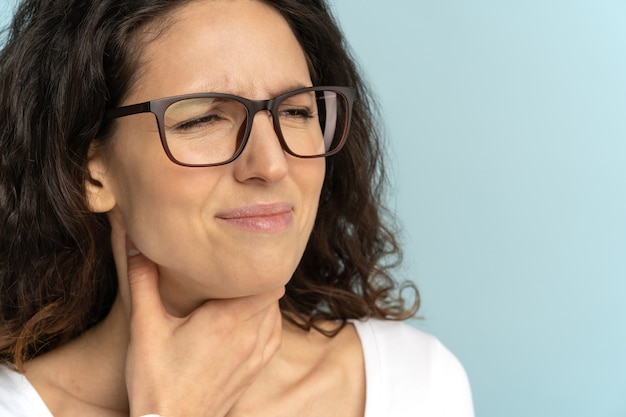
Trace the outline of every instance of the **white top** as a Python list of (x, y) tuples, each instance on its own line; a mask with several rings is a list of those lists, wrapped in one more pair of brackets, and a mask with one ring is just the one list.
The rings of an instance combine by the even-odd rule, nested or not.
[(371, 319), (367, 321), (353, 321), (360, 338), (364, 354), (366, 373), (366, 404), (365, 417), (474, 417), (472, 396), (467, 376), (463, 367), (456, 357), (439, 342), (435, 337), (400, 322)]
[[(366, 373), (366, 406), (365, 417), (474, 417), (471, 393), (466, 374), (460, 362), (434, 337), (400, 322), (370, 319), (366, 321), (352, 321), (360, 338), (364, 354)], [(0, 417), (53, 417), (41, 398), (33, 387), (23, 375), (0, 365)]]
[(5, 417), (53, 417), (43, 401), (37, 392), (25, 377), (24, 375), (14, 372), (5, 367), (0, 365), (0, 416)]

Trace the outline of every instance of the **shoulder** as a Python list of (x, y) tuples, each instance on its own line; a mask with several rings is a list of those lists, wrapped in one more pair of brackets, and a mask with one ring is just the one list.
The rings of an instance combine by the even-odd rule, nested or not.
[(52, 417), (52, 415), (46, 407), (43, 401), (24, 375), (16, 372), (3, 365), (0, 365), (0, 416), (7, 417)]
[(464, 370), (457, 358), (434, 336), (412, 327), (402, 322), (373, 319), (358, 321), (353, 322), (361, 340), (365, 353), (371, 354), (369, 359), (383, 361), (387, 364), (401, 363), (409, 372), (417, 370), (423, 376), (428, 375), (433, 376), (432, 371), (436, 369), (444, 369), (464, 375)]
[(368, 409), (367, 417), (376, 417), (380, 414), (373, 411), (372, 407), (388, 408), (393, 406), (396, 415), (416, 415), (449, 417), (473, 417), (473, 407), (469, 383), (465, 370), (457, 358), (435, 337), (401, 322), (370, 319), (365, 321), (354, 321), (353, 323), (361, 340), (365, 362), (367, 379)]

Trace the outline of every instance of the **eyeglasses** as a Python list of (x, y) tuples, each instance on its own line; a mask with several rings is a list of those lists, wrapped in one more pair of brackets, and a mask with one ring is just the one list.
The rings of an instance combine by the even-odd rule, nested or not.
[(162, 145), (170, 160), (179, 165), (193, 167), (205, 167), (223, 165), (232, 162), (242, 153), (250, 134), (254, 117), (260, 111), (269, 111), (272, 117), (273, 126), (282, 147), (288, 154), (302, 158), (324, 157), (337, 153), (344, 144), (349, 128), (355, 92), (354, 88), (318, 86), (297, 89), (268, 100), (252, 100), (234, 95), (217, 93), (197, 93), (164, 98), (108, 110), (106, 114), (109, 119), (150, 112), (155, 115)]

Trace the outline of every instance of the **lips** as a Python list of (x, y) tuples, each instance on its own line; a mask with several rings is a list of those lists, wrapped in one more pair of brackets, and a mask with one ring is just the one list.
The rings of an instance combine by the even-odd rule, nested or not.
[(283, 231), (293, 223), (293, 204), (284, 202), (269, 204), (257, 204), (241, 206), (218, 213), (215, 217), (219, 221), (233, 227), (247, 231), (267, 233)]

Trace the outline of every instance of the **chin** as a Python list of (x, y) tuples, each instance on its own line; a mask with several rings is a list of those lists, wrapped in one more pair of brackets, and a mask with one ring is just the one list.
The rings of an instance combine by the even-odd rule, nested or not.
[(286, 286), (292, 277), (295, 268), (287, 271), (275, 271), (271, 273), (260, 273), (256, 270), (253, 274), (242, 277), (236, 281), (231, 281), (232, 286), (224, 289), (224, 293), (230, 293), (230, 297), (220, 297), (223, 298), (231, 298), (259, 294), (271, 291), (277, 288)]
[(178, 273), (171, 271), (161, 271), (161, 294), (178, 306), (186, 301), (196, 304), (212, 299), (225, 299), (242, 297), (265, 293), (286, 285), (290, 280), (297, 265), (287, 268), (280, 268), (272, 267), (266, 264), (259, 266), (253, 265), (247, 266), (241, 264), (218, 272), (214, 271), (210, 276), (205, 275), (204, 279), (198, 279), (199, 275), (195, 273)]

